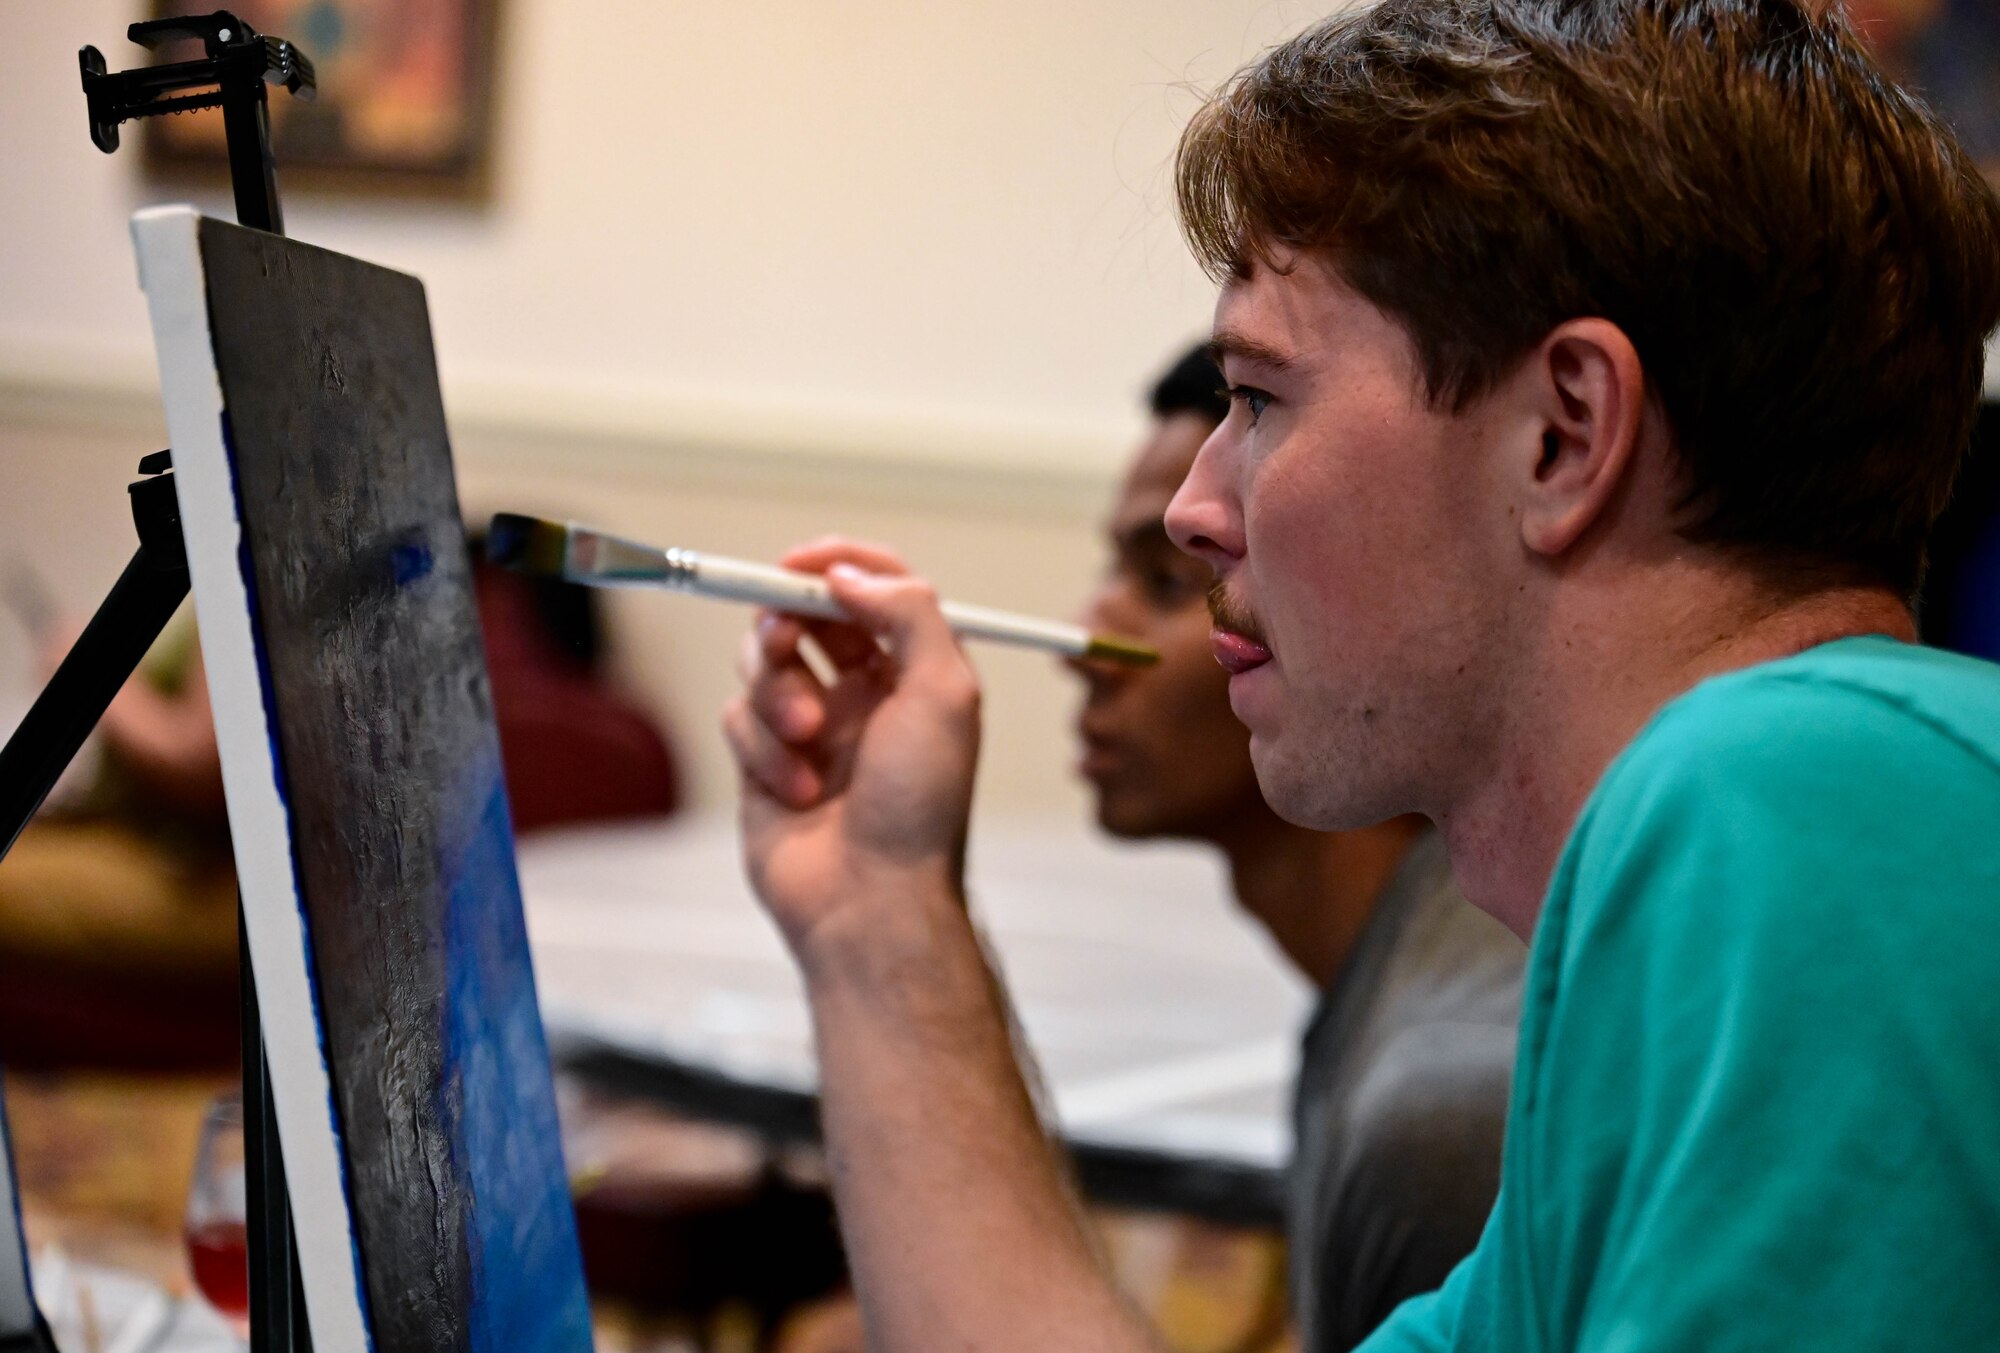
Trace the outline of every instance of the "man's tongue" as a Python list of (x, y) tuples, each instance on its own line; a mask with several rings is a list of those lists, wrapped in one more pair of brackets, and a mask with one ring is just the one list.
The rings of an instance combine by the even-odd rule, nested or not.
[(1272, 655), (1265, 645), (1240, 633), (1216, 628), (1211, 635), (1212, 646), (1217, 662), (1233, 675), (1243, 673), (1270, 661)]

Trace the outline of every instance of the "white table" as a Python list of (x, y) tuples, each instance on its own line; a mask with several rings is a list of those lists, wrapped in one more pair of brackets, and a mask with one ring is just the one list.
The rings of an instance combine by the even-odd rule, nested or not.
[[(1256, 927), (1233, 907), (1218, 856), (1190, 845), (1116, 845), (1079, 823), (976, 823), (969, 872), (975, 911), (987, 929), (1086, 1187), (1107, 1200), (1170, 1206), (1227, 1218), (1271, 1220), (1278, 1201), (1277, 1173), (1289, 1151), (1288, 1094), (1310, 994)], [(748, 892), (733, 820), (700, 819), (542, 834), (521, 842), (520, 866), (541, 1001), (552, 1039), (568, 1061), (620, 1064), (690, 1111), (713, 1113), (781, 1134), (810, 1129), (816, 1068), (800, 982), (776, 932)]]

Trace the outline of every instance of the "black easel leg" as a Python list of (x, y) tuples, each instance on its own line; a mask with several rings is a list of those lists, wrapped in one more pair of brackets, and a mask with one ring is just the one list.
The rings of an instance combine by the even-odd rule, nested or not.
[(161, 560), (159, 552), (142, 544), (48, 685), (0, 753), (0, 858), (11, 848), (111, 702), (188, 593), (189, 579), (182, 559)]

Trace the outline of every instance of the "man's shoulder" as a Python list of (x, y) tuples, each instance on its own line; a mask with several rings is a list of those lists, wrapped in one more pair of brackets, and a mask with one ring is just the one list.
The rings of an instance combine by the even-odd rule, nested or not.
[[(2000, 995), (1988, 958), (2000, 938), (2000, 859), (1986, 846), (2000, 812), (2000, 702), (1992, 669), (1947, 655), (1865, 639), (1711, 681), (1663, 713), (1610, 777), (1559, 870), (1540, 926), (1508, 1152), (1513, 1201), (1536, 1200), (1510, 1233), (1535, 1253), (1573, 1258), (1590, 1277), (1573, 1308), (1587, 1330), (1596, 1310), (1637, 1312), (1587, 1345), (1643, 1328), (1684, 1331), (1661, 1346), (1714, 1347), (1736, 1322), (1764, 1334), (1829, 1299), (1846, 1315), (1814, 1327), (1866, 1329), (1850, 1346), (1880, 1346), (1878, 1310), (1923, 1311), (1926, 1301), (1965, 1302), (1975, 1238), (1994, 1234), (1992, 1197), (1966, 1187), (1963, 1163), (1989, 1148), (1999, 1127)], [(1909, 1237), (1938, 1238), (1913, 1267)]]
[(1666, 707), (1607, 771), (1580, 824), (1617, 843), (1631, 835), (1724, 831), (1749, 846), (1753, 831), (1798, 832), (1824, 839), (1850, 828), (1892, 833), (1905, 824), (1929, 830), (1977, 805), (2000, 806), (2000, 667), (1966, 657), (1874, 637), (1847, 640), (1707, 680)]
[(1575, 940), (1587, 934), (1643, 936), (1657, 952), (1665, 935), (1700, 936), (1699, 948), (1763, 937), (1757, 951), (1786, 955), (1795, 944), (1891, 912), (1906, 931), (1941, 938), (1955, 926), (1992, 927), (1989, 898), (2000, 878), (1990, 854), (1974, 848), (2000, 819), (2000, 669), (1970, 659), (1882, 639), (1858, 638), (1711, 680), (1669, 705), (1613, 765), (1582, 816), (1554, 881), (1544, 919)]
[(1851, 758), (1961, 757), (2000, 773), (2000, 668), (1975, 658), (1867, 635), (1823, 645), (1785, 659), (1754, 666), (1709, 679), (1667, 706), (1621, 759), (1647, 774), (1784, 775), (1817, 763)]

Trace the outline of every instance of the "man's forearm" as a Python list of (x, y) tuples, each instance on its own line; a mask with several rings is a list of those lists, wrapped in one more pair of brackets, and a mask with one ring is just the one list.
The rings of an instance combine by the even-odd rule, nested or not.
[(874, 1353), (933, 1353), (937, 1350), (1154, 1353), (1152, 1335), (1111, 1286), (1057, 1155), (1041, 1129), (1013, 1053), (1002, 997), (985, 963), (969, 920), (955, 898), (926, 896), (896, 910), (893, 933), (819, 938), (806, 965), (822, 1065), (824, 1130), (841, 1222)]

